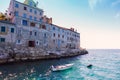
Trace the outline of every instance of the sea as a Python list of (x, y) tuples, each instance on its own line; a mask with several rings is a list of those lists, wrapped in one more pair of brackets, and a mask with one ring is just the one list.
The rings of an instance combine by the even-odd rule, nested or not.
[[(80, 56), (76, 56), (76, 57), (60, 59), (46, 60), (41, 60), (35, 61), (29, 62), (31, 61), (24, 62), (12, 63), (8, 64), (0, 65), (0, 80), (120, 80), (120, 50), (118, 49), (90, 49), (88, 50), (89, 54), (84, 55)], [(72, 68), (63, 71), (53, 72), (50, 70), (50, 66), (52, 65), (56, 66), (59, 65), (70, 64), (68, 63), (72, 63), (74, 64)], [(93, 66), (90, 68), (86, 67), (91, 64)]]

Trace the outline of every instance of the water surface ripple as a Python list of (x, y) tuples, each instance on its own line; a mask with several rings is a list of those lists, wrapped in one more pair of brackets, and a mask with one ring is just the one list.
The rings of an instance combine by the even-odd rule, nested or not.
[[(89, 52), (89, 54), (81, 56), (70, 58), (54, 60), (41, 60), (33, 62), (24, 62), (8, 64), (4, 65), (0, 65), (0, 80), (120, 80), (120, 50), (104, 50), (100, 49), (102, 50), (88, 50)], [(50, 66), (53, 65), (57, 65), (66, 64), (68, 63), (74, 63), (74, 64), (73, 68), (68, 70), (57, 72), (53, 72), (49, 71)], [(93, 65), (92, 69), (88, 69), (86, 66), (88, 65), (91, 64)]]

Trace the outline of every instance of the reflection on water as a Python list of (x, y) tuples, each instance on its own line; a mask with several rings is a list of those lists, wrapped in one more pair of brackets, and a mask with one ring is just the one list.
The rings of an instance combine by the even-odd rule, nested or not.
[[(0, 80), (120, 80), (120, 61), (120, 50), (89, 50), (89, 54), (81, 56), (70, 58), (55, 60), (41, 60), (33, 62), (27, 62), (13, 63), (4, 65), (0, 65)], [(74, 65), (72, 69), (67, 70), (63, 71), (55, 72), (50, 71), (50, 66), (53, 65), (58, 65), (67, 64), (69, 63), (74, 63)], [(93, 65), (92, 69), (88, 69), (87, 66), (87, 65), (91, 64)]]

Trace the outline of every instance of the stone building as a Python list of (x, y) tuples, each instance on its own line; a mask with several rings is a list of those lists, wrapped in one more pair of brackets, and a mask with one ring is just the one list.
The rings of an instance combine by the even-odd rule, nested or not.
[[(17, 45), (21, 45), (29, 47), (34, 47), (50, 49), (57, 50), (62, 50), (70, 48), (71, 49), (76, 49), (80, 48), (80, 33), (76, 32), (74, 29), (74, 28), (69, 29), (56, 25), (52, 23), (52, 18), (49, 18), (44, 15), (44, 11), (41, 9), (37, 7), (38, 3), (36, 3), (32, 0), (25, 0), (24, 3), (19, 2), (15, 0), (11, 0), (10, 3), (8, 10), (8, 15), (12, 24), (11, 25), (15, 26), (16, 36), (14, 36), (13, 40), (10, 41), (15, 41)], [(10, 33), (9, 35), (11, 35)]]
[(0, 21), (0, 42), (2, 43), (6, 42), (7, 43), (15, 43), (16, 41), (16, 25), (7, 21)]

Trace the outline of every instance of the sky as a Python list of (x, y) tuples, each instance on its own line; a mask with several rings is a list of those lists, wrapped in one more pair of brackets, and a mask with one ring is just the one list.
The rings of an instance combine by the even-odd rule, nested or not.
[[(34, 0), (36, 3), (37, 1), (39, 2), (38, 7), (44, 10), (44, 14), (48, 16), (53, 18), (53, 23), (62, 27), (70, 28), (72, 27), (80, 33), (81, 39), (80, 37), (81, 42), (80, 46), (84, 48), (91, 49), (120, 49), (120, 0)], [(0, 3), (0, 12), (5, 12), (3, 11), (7, 10), (10, 0), (4, 0), (4, 1)], [(16, 1), (24, 2), (24, 0), (18, 0)]]

